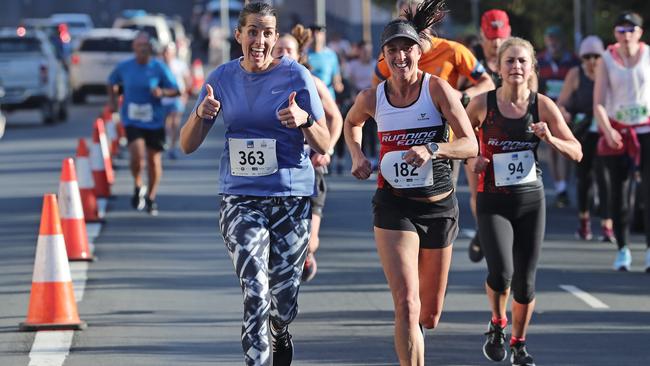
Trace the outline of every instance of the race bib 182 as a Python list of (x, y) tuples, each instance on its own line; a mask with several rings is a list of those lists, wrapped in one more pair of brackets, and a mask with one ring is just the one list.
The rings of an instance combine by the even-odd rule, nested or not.
[(392, 186), (399, 189), (408, 188), (415, 188), (429, 186), (433, 185), (433, 167), (432, 160), (429, 160), (419, 167), (415, 167), (407, 163), (403, 160), (403, 156), (407, 151), (393, 151), (385, 154), (382, 158), (380, 165), (380, 171), (385, 180)]

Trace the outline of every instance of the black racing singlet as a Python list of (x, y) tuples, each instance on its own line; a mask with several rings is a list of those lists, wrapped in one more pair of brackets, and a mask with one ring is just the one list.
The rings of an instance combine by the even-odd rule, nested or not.
[[(520, 118), (512, 119), (504, 117), (500, 112), (497, 104), (496, 89), (487, 93), (487, 113), (479, 131), (479, 140), (481, 155), (490, 160), (486, 168), (479, 176), (477, 191), (495, 193), (519, 193), (542, 188), (541, 171), (537, 157), (537, 150), (540, 140), (533, 132), (531, 124), (539, 121), (537, 97), (537, 93), (531, 91), (529, 101), (529, 106), (525, 115)], [(498, 170), (500, 186), (495, 183), (495, 174)], [(498, 160), (499, 169), (495, 169), (495, 159)], [(530, 179), (523, 179), (524, 183), (516, 183), (522, 180), (522, 176), (526, 176)], [(531, 169), (526, 170), (527, 163), (532, 163)], [(504, 182), (510, 179), (515, 183)], [(527, 174), (536, 174), (536, 177), (531, 175)]]
[(587, 76), (582, 66), (579, 67), (579, 83), (577, 88), (572, 95), (568, 107), (568, 111), (572, 114), (583, 113), (587, 116), (586, 120), (591, 120), (591, 116), (593, 115), (593, 97), (594, 81), (590, 79)]

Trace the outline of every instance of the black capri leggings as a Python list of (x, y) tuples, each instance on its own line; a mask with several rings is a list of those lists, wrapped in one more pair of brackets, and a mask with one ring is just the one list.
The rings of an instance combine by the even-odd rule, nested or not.
[(515, 301), (522, 304), (529, 304), (535, 297), (535, 281), (537, 265), (543, 240), (545, 227), (545, 200), (543, 188), (528, 192), (503, 194), (499, 193), (487, 193), (479, 192), (477, 198), (477, 214), (479, 238), (488, 266), (487, 284), (493, 291), (501, 293), (511, 288)]
[(583, 156), (582, 160), (576, 164), (577, 190), (577, 194), (578, 208), (580, 212), (587, 212), (589, 211), (593, 190), (593, 183), (596, 179), (599, 202), (599, 215), (601, 219), (609, 219), (612, 217), (611, 212), (611, 201), (608, 196), (609, 191), (603, 182), (603, 165), (596, 153), (599, 136), (597, 132), (589, 132), (581, 142), (582, 146)]

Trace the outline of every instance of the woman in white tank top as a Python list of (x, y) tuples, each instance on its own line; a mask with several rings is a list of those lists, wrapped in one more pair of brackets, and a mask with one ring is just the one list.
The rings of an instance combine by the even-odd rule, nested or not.
[[(375, 239), (378, 252), (394, 301), (395, 313), (395, 346), (400, 365), (424, 365), (424, 345), (422, 328), (434, 328), (440, 319), (451, 259), (453, 241), (458, 233), (458, 206), (451, 182), (451, 172), (448, 159), (463, 159), (477, 155), (478, 146), (463, 106), (447, 82), (437, 77), (424, 74), (417, 66), (422, 53), (421, 45), (428, 41), (421, 36), (425, 29), (441, 20), (444, 14), (440, 0), (424, 0), (418, 8), (418, 20), (410, 12), (402, 19), (392, 21), (385, 27), (381, 37), (382, 51), (392, 75), (379, 86), (362, 91), (347, 115), (344, 125), (346, 142), (353, 161), (352, 174), (358, 179), (368, 179), (372, 171), (371, 165), (361, 149), (363, 123), (373, 117), (377, 122), (381, 143), (381, 158), (377, 192), (373, 198)], [(457, 138), (452, 142), (447, 142), (447, 123)]]
[[(629, 271), (631, 264), (631, 253), (628, 247), (629, 225), (629, 209), (632, 204), (629, 200), (630, 173), (640, 168), (642, 179), (639, 199), (643, 198), (646, 209), (644, 220), (646, 244), (650, 246), (650, 216), (647, 209), (650, 205), (650, 47), (641, 42), (643, 20), (639, 14), (631, 12), (623, 12), (617, 19), (614, 29), (614, 33), (617, 43), (608, 47), (596, 69), (594, 93), (594, 115), (598, 122), (602, 137), (598, 147), (598, 153), (601, 157), (604, 169), (604, 179), (611, 194), (611, 202), (614, 231), (618, 247), (618, 252), (613, 265), (615, 270)], [(645, 270), (650, 273), (650, 249), (646, 249)]]

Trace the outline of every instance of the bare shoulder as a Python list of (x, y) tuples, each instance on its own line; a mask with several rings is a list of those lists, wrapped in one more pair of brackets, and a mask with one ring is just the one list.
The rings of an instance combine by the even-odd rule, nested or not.
[(538, 109), (540, 114), (540, 118), (546, 118), (543, 116), (553, 116), (560, 113), (559, 109), (556, 104), (552, 99), (547, 96), (537, 92), (538, 105)]

